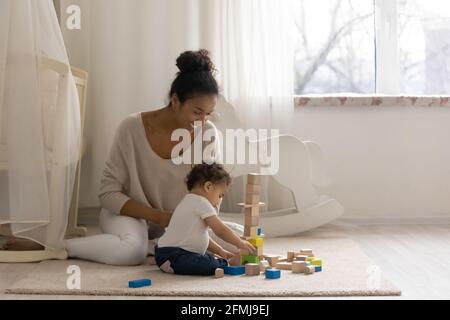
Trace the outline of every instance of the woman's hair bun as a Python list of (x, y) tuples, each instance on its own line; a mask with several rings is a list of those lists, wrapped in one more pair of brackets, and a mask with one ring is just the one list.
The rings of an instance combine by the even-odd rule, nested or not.
[(176, 60), (176, 64), (180, 71), (180, 73), (186, 73), (206, 71), (211, 72), (215, 70), (214, 66), (209, 56), (209, 51), (202, 49), (198, 51), (186, 51), (181, 54)]

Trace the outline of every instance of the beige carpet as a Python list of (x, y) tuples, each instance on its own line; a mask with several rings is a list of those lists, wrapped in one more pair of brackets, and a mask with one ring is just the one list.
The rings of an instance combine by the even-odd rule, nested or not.
[[(382, 275), (381, 270), (367, 257), (358, 244), (349, 239), (332, 237), (328, 238), (279, 238), (267, 239), (265, 245), (265, 253), (285, 254), (289, 250), (298, 250), (302, 248), (310, 248), (314, 250), (315, 254), (323, 259), (323, 271), (312, 275), (294, 274), (290, 271), (282, 271), (281, 279), (266, 280), (264, 275), (256, 276), (227, 276), (223, 278), (183, 276), (166, 274), (154, 266), (122, 267), (112, 266), (71, 259), (63, 261), (45, 261), (37, 264), (30, 274), (14, 283), (5, 293), (38, 294), (100, 295), (173, 296), (246, 296), (250, 297), (309, 296), (375, 296), (400, 295), (400, 291)], [(67, 289), (66, 283), (69, 276), (66, 269), (71, 265), (76, 265), (80, 267), (81, 273), (81, 289)], [(147, 278), (152, 279), (152, 286), (134, 289), (128, 288), (128, 280)]]

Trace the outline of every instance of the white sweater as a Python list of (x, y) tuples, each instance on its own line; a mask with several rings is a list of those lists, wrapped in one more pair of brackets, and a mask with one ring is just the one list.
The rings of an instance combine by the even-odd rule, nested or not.
[[(127, 200), (132, 199), (146, 206), (169, 211), (173, 211), (179, 203), (188, 192), (185, 183), (185, 179), (191, 168), (192, 164), (176, 164), (170, 159), (164, 159), (155, 153), (148, 142), (145, 129), (140, 111), (127, 116), (120, 124), (116, 132), (103, 172), (100, 185), (99, 198), (102, 207), (116, 214), (120, 214), (121, 209)], [(160, 237), (165, 232), (164, 228), (156, 224), (149, 222), (149, 239)], [(216, 138), (213, 148), (216, 160), (220, 161), (220, 141)], [(217, 130), (212, 122), (207, 121), (203, 128), (203, 132), (209, 129), (215, 130), (217, 138)], [(211, 143), (207, 141), (202, 144), (203, 150)], [(196, 134), (200, 131), (196, 130)]]

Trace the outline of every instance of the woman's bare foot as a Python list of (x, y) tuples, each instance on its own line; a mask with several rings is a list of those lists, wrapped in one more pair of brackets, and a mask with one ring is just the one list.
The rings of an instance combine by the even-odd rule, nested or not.
[(4, 250), (17, 251), (27, 251), (44, 250), (43, 246), (33, 241), (26, 239), (17, 238), (13, 238), (9, 240), (4, 245), (2, 249)]

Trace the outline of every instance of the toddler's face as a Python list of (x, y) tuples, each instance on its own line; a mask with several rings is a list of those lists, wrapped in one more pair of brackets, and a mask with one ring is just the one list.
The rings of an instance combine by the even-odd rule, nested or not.
[(228, 190), (228, 186), (224, 183), (212, 184), (214, 183), (207, 182), (205, 188), (206, 194), (205, 195), (206, 197), (211, 203), (214, 207), (219, 207), (219, 206), (224, 195)]

